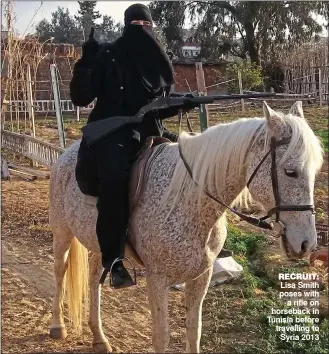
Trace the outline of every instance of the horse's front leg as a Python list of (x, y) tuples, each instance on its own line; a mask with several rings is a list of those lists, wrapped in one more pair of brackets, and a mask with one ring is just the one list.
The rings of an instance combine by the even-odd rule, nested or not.
[(189, 353), (200, 353), (200, 343), (202, 327), (202, 305), (209, 286), (210, 281), (212, 274), (213, 269), (212, 267), (196, 279), (187, 281), (185, 287), (185, 292), (187, 312), (186, 317), (186, 326), (187, 340), (186, 351)]
[(147, 283), (148, 297), (151, 309), (152, 319), (152, 342), (156, 353), (165, 353), (168, 345), (170, 336), (168, 320), (168, 296), (169, 288), (165, 286), (165, 280), (160, 278), (153, 276), (151, 277), (147, 277)]
[(89, 261), (90, 297), (90, 305), (89, 322), (89, 326), (93, 334), (93, 348), (96, 353), (109, 353), (113, 351), (106, 337), (103, 332), (102, 327), (100, 308), (101, 296), (101, 284), (100, 286), (99, 281), (102, 271), (101, 256), (97, 254), (93, 254)]

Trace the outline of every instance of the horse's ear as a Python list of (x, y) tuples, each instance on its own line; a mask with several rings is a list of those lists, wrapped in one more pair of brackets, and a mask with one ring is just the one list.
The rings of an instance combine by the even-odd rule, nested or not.
[(280, 138), (280, 132), (282, 132), (282, 126), (283, 122), (281, 117), (277, 115), (277, 114), (273, 109), (272, 110), (264, 100), (263, 102), (263, 111), (269, 127), (272, 133), (276, 138)]
[(302, 101), (296, 101), (291, 107), (289, 111), (289, 114), (303, 118), (305, 118), (304, 115), (302, 104)]

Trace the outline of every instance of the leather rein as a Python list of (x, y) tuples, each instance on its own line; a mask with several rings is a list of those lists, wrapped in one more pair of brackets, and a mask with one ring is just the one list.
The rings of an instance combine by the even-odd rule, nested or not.
[[(314, 205), (281, 205), (281, 200), (279, 192), (278, 184), (276, 160), (276, 148), (282, 145), (286, 145), (290, 143), (290, 138), (284, 138), (278, 141), (272, 136), (269, 150), (261, 160), (248, 180), (246, 185), (248, 188), (258, 171), (268, 156), (271, 155), (271, 174), (272, 188), (275, 200), (275, 207), (269, 210), (265, 216), (258, 218), (246, 215), (236, 209), (229, 206), (216, 197), (211, 194), (208, 190), (204, 188), (203, 191), (207, 196), (235, 214), (240, 217), (240, 219), (249, 223), (250, 224), (264, 229), (273, 230), (274, 226), (272, 222), (267, 222), (266, 219), (270, 218), (274, 213), (276, 216), (275, 221), (280, 223), (280, 211), (304, 211), (311, 210), (314, 215), (315, 211)], [(178, 142), (178, 147), (180, 156), (193, 182), (198, 186), (198, 183), (194, 180), (192, 170), (183, 155), (180, 143)], [(179, 113), (179, 128), (181, 128), (181, 123), (182, 115)], [(190, 134), (196, 134), (191, 131), (189, 123)]]

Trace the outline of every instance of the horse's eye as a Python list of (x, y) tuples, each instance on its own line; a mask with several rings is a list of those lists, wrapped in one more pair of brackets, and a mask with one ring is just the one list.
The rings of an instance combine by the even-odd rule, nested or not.
[(298, 176), (297, 172), (295, 170), (289, 169), (285, 169), (285, 173), (288, 177), (297, 178)]

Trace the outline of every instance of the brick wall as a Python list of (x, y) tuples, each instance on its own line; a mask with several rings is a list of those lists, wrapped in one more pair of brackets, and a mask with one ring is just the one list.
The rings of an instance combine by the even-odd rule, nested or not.
[[(176, 92), (188, 92), (191, 90), (192, 92), (197, 90), (197, 84), (195, 63), (182, 63), (178, 62), (173, 64), (175, 73), (175, 82), (176, 82), (174, 87)], [(203, 64), (203, 68), (206, 86), (206, 87), (215, 85), (216, 83), (226, 81), (226, 66), (225, 62), (220, 64)], [(211, 93), (227, 93), (227, 84), (212, 87), (208, 89), (208, 94)]]
[(60, 91), (60, 95), (61, 99), (69, 99), (69, 83), (71, 79), (72, 74), (71, 74), (75, 60), (75, 58), (63, 57), (56, 57), (55, 60), (51, 59), (45, 59), (41, 61), (38, 67), (37, 73), (36, 84), (35, 91), (36, 89), (36, 100), (49, 100), (52, 95), (51, 79), (50, 68), (50, 64), (56, 63), (58, 70), (59, 85)]
[[(50, 64), (54, 63), (57, 65), (59, 73), (59, 83), (61, 94), (61, 99), (69, 99), (69, 84), (71, 77), (74, 64), (81, 52), (81, 48), (75, 48), (71, 45), (63, 44), (58, 45), (47, 43), (42, 46), (38, 45), (34, 42), (20, 44), (22, 47), (22, 51), (26, 53), (24, 59), (27, 62), (34, 57), (38, 58), (39, 63), (37, 67), (36, 80), (34, 90), (36, 90), (35, 100), (46, 100), (53, 99), (52, 92), (50, 70)], [(175, 83), (174, 88), (175, 92), (188, 92), (197, 90), (195, 63), (191, 62), (185, 62), (177, 61), (173, 63), (175, 74)], [(204, 63), (203, 66), (205, 78), (206, 86), (211, 86), (221, 81), (225, 81), (226, 63), (214, 64), (210, 64)], [(208, 89), (208, 93), (227, 93), (227, 85), (222, 85)], [(6, 51), (2, 50), (2, 59), (5, 52)], [(2, 44), (3, 50), (5, 45)]]

